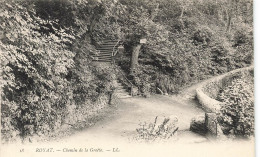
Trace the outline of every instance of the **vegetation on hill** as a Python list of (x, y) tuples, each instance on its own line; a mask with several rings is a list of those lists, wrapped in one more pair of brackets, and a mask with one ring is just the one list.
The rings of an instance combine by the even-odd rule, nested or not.
[(2, 90), (1, 99), (1, 120), (2, 128), (1, 132), (3, 141), (8, 141), (14, 139), (18, 136), (23, 138), (31, 136), (35, 134), (40, 135), (48, 135), (54, 130), (60, 128), (63, 124), (68, 123), (72, 125), (79, 121), (90, 117), (96, 112), (102, 108), (109, 102), (108, 97), (113, 87), (111, 82), (114, 78), (113, 74), (110, 69), (93, 67), (90, 63), (89, 55), (94, 51), (94, 47), (91, 45), (89, 40), (85, 40), (86, 36), (82, 33), (77, 25), (76, 21), (70, 21), (75, 18), (72, 11), (73, 4), (65, 1), (2, 1), (0, 15), (2, 37), (0, 42), (1, 50), (1, 86)]
[(219, 121), (222, 127), (224, 133), (228, 135), (240, 137), (248, 137), (254, 135), (254, 78), (250, 75), (245, 75), (245, 76), (233, 78), (232, 82), (227, 86), (222, 89), (218, 95), (218, 100), (223, 102), (223, 106), (222, 104), (219, 117)]
[[(57, 129), (69, 119), (75, 119), (69, 122), (73, 125), (79, 119), (70, 117), (76, 113), (80, 116), (87, 117), (102, 108), (109, 102), (108, 98), (113, 88), (113, 81), (116, 77), (110, 68), (98, 68), (91, 64), (91, 55), (96, 53), (95, 46), (107, 39), (119, 39), (124, 42), (125, 52), (117, 63), (144, 95), (155, 93), (159, 89), (165, 93), (177, 93), (181, 88), (209, 77), (252, 64), (253, 58), (253, 0), (209, 0), (205, 1), (199, 0), (86, 0), (31, 0), (27, 1), (3, 0), (0, 4), (0, 23), (1, 75), (1, 110), (2, 138), (8, 141), (18, 136), (24, 138), (34, 134), (47, 135), (53, 130)], [(139, 40), (146, 37), (148, 43), (140, 45)], [(131, 59), (137, 63), (130, 72)], [(87, 112), (79, 112), (83, 110)]]

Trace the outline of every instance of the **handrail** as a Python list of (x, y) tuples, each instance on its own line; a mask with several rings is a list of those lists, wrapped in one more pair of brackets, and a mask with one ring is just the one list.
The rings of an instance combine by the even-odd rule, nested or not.
[(115, 48), (118, 44), (120, 41), (119, 39), (115, 45), (114, 45), (112, 53), (112, 58), (115, 54), (113, 53), (115, 52)]
[(134, 86), (132, 82), (128, 79), (122, 71), (121, 69), (117, 68), (115, 64), (112, 63), (113, 66), (115, 70), (119, 70), (119, 71), (124, 78), (131, 86), (131, 90), (130, 93), (132, 97), (133, 95), (133, 88)]
[(125, 75), (121, 69), (116, 67), (113, 57), (117, 54), (114, 52), (118, 52), (116, 51), (115, 50), (116, 46), (119, 44), (120, 40), (119, 39), (115, 45), (114, 45), (112, 53), (112, 64), (115, 70), (119, 70), (120, 73), (123, 77), (131, 86), (131, 90), (130, 93), (131, 91), (131, 96), (133, 96), (133, 87), (135, 86)]
[(111, 64), (114, 66), (114, 69), (119, 70), (121, 74), (127, 81), (129, 83), (133, 86), (134, 86), (132, 82), (127, 78), (121, 69), (117, 68), (115, 64)]
[(128, 80), (127, 78), (120, 69), (119, 70), (121, 74), (125, 79), (126, 80), (128, 81), (127, 82), (131, 84), (130, 95), (133, 96), (133, 86), (134, 86), (130, 80)]
[(123, 74), (123, 76), (127, 81), (127, 82), (131, 84), (131, 86), (134, 86), (132, 82), (128, 79), (127, 78), (123, 73), (121, 69), (119, 69), (119, 70), (121, 74), (122, 76)]

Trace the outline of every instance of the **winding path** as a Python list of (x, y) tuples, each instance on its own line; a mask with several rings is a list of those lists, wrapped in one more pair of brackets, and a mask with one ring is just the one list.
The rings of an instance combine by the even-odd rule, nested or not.
[[(228, 73), (210, 78), (186, 88), (177, 95), (171, 95), (167, 96), (163, 95), (154, 95), (149, 98), (136, 97), (124, 99), (121, 99), (121, 101), (116, 108), (116, 110), (112, 110), (105, 115), (103, 119), (99, 121), (93, 126), (80, 131), (68, 137), (62, 139), (62, 142), (68, 143), (75, 142), (86, 143), (90, 142), (91, 143), (96, 142), (98, 143), (106, 141), (113, 141), (117, 143), (124, 142), (132, 142), (135, 134), (136, 136), (136, 128), (140, 128), (139, 124), (145, 122), (149, 123), (154, 122), (155, 116), (163, 116), (168, 117), (172, 115), (178, 117), (178, 124), (179, 128), (177, 138), (177, 142), (175, 139), (174, 143), (205, 143), (211, 141), (205, 137), (194, 133), (189, 130), (191, 119), (196, 116), (205, 114), (201, 107), (195, 98), (197, 88), (213, 80), (221, 77), (228, 74)], [(230, 73), (240, 70), (239, 69), (229, 72)]]
[(160, 95), (154, 95), (150, 98), (132, 97), (134, 98), (121, 99), (121, 101), (117, 106), (116, 110), (112, 111), (105, 116), (104, 119), (98, 122), (93, 126), (84, 130), (78, 132), (73, 135), (62, 140), (62, 142), (69, 142), (67, 143), (76, 142), (99, 142), (106, 141), (123, 142), (121, 141), (127, 142), (131, 141), (131, 140), (136, 133), (136, 130), (139, 126), (140, 122), (153, 122), (156, 116), (163, 116), (167, 117), (173, 115), (178, 117), (178, 124), (179, 128), (178, 133), (178, 142), (185, 143), (198, 143), (207, 141), (208, 140), (204, 137), (189, 131), (190, 123), (191, 119), (196, 116), (204, 113), (195, 99), (195, 88), (192, 86), (186, 89), (180, 94), (175, 96), (171, 95), (170, 96)]
[[(44, 148), (51, 147), (62, 150), (53, 154), (55, 156), (61, 156), (66, 157), (75, 156), (113, 156), (117, 157), (125, 156), (129, 157), (136, 156), (181, 156), (185, 157), (190, 156), (206, 157), (211, 156), (234, 156), (238, 157), (253, 156), (254, 152), (254, 138), (250, 141), (224, 141), (219, 143), (208, 139), (204, 137), (189, 131), (190, 122), (193, 117), (205, 113), (194, 98), (196, 88), (210, 80), (209, 79), (185, 89), (178, 95), (171, 95), (167, 96), (163, 95), (154, 95), (150, 98), (144, 98), (138, 97), (123, 99), (121, 101), (116, 108), (117, 109), (112, 108), (106, 113), (102, 120), (98, 121), (94, 126), (79, 131), (75, 131), (72, 135), (55, 140), (49, 143), (44, 143), (40, 146)], [(170, 141), (164, 144), (156, 143), (149, 145), (136, 143), (132, 139), (135, 134), (140, 122), (153, 122), (156, 116), (167, 116), (174, 115), (178, 117), (179, 130), (178, 131), (177, 140)], [(24, 154), (25, 157), (30, 156), (46, 157), (46, 153), (41, 154), (32, 152), (41, 145), (30, 144), (25, 148), (29, 154)], [(86, 148), (95, 150), (98, 152), (79, 153), (65, 152), (71, 150), (77, 149), (79, 148)], [(7, 152), (11, 152), (16, 149), (24, 148), (24, 146), (16, 146), (5, 147), (3, 150)], [(120, 149), (120, 153), (113, 152), (114, 148)], [(99, 149), (101, 149), (103, 153), (98, 153)], [(14, 156), (13, 154), (9, 154), (9, 156)]]

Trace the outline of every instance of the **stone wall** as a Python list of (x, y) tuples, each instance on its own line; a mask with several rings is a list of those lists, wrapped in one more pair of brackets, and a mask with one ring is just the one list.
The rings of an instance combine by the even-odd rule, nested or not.
[(201, 86), (196, 89), (196, 96), (199, 102), (202, 107), (206, 111), (205, 116), (202, 116), (196, 117), (191, 121), (190, 130), (194, 132), (202, 134), (206, 134), (209, 137), (216, 137), (220, 139), (226, 138), (222, 131), (221, 127), (218, 123), (217, 118), (217, 114), (220, 109), (222, 102), (216, 100), (217, 96), (219, 92), (223, 87), (227, 86), (231, 83), (234, 78), (249, 75), (253, 76), (254, 72), (254, 68), (255, 67), (251, 66), (249, 67), (243, 68), (232, 71), (227, 73), (223, 75), (218, 76), (211, 79), (202, 84)]
[(196, 89), (196, 96), (198, 100), (202, 107), (203, 108), (207, 111), (205, 112), (212, 112), (217, 113), (215, 112), (219, 111), (222, 102), (216, 100), (216, 98), (221, 88), (226, 86), (227, 85), (237, 76), (237, 77), (248, 74), (253, 75), (254, 71), (254, 66), (250, 66), (250, 67), (243, 68), (234, 70), (223, 75), (217, 77), (211, 80), (204, 84), (200, 87)]

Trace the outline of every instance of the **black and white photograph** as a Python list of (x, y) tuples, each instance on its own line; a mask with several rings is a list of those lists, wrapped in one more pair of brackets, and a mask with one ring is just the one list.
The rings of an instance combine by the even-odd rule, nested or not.
[(51, 156), (75, 157), (79, 156), (146, 157), (247, 157), (255, 157), (256, 112), (255, 93), (255, 67), (256, 59), (255, 24), (256, 8), (253, 0), (0, 0), (0, 46), (1, 138), (0, 157), (40, 157)]

